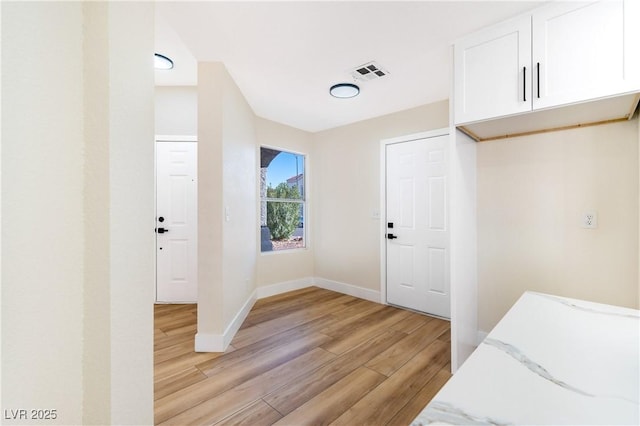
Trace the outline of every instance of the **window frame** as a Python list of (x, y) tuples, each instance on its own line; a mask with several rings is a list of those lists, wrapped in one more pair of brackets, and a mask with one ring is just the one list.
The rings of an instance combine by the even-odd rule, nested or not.
[[(260, 230), (262, 227), (262, 203), (275, 202), (285, 202), (301, 204), (303, 215), (303, 247), (291, 248), (276, 250), (263, 251), (261, 245), (259, 251), (261, 255), (271, 255), (304, 251), (309, 249), (308, 226), (308, 206), (309, 200), (307, 188), (308, 188), (308, 154), (287, 148), (265, 144), (258, 145), (258, 176), (259, 180), (258, 189), (258, 206), (258, 226)], [(279, 151), (282, 153), (286, 153), (302, 157), (303, 161), (302, 185), (303, 189), (300, 199), (262, 197), (261, 178), (261, 164), (262, 148)], [(265, 194), (269, 184), (265, 181)], [(261, 243), (261, 235), (258, 241)]]

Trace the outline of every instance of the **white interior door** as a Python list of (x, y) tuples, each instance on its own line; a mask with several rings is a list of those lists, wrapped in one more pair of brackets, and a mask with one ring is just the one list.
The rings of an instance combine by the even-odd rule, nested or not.
[(386, 145), (386, 244), (387, 302), (446, 318), (450, 318), (449, 261), (449, 241), (447, 187), (448, 135)]
[(156, 286), (156, 301), (166, 303), (197, 302), (197, 142), (156, 142), (156, 255), (157, 263)]

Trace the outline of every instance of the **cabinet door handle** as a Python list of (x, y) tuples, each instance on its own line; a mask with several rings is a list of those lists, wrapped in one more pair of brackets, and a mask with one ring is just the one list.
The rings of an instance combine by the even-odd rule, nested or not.
[(537, 77), (537, 98), (540, 98), (540, 64), (541, 63), (537, 62), (537, 69), (536, 73)]
[(526, 102), (526, 67), (527, 66), (523, 67), (523, 101)]

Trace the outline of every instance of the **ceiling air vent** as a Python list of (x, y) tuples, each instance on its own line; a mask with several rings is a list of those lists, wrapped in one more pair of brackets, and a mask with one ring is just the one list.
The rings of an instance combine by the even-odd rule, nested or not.
[(380, 78), (390, 74), (378, 64), (373, 61), (357, 67), (350, 72), (353, 78), (360, 81), (368, 81)]

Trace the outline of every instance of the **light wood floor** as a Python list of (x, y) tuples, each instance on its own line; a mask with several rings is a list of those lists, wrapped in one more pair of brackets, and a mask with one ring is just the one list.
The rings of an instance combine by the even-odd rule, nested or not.
[(155, 305), (155, 423), (164, 425), (211, 424), (283, 425), (322, 424), (347, 425), (408, 425), (450, 377), (450, 327), (448, 322), (392, 307), (382, 305), (313, 287), (258, 300), (226, 353), (195, 353), (192, 348), (196, 326), (196, 305)]

